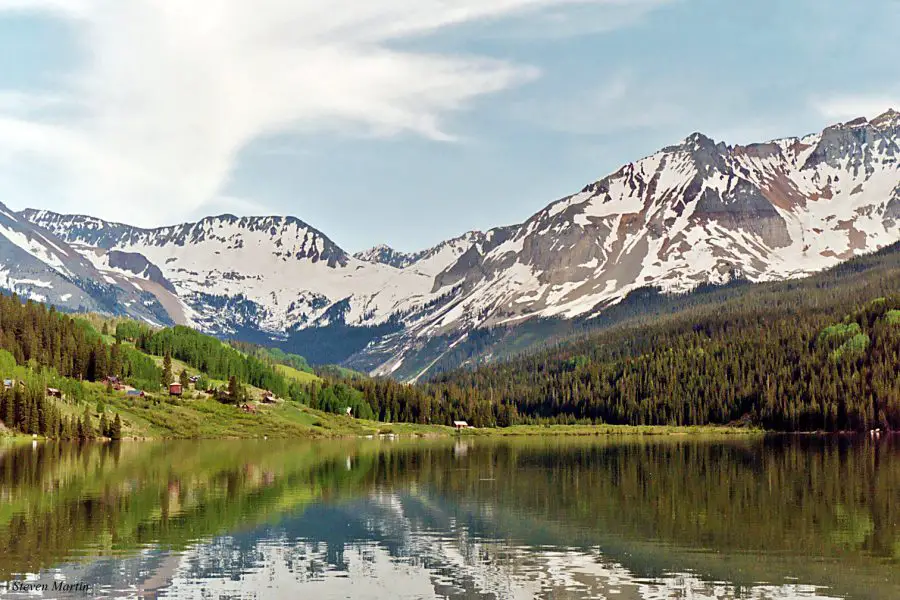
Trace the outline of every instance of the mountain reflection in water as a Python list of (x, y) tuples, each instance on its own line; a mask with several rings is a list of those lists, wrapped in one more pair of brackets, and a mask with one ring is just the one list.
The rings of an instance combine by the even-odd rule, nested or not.
[(79, 446), (0, 447), (0, 580), (83, 581), (92, 584), (92, 595), (114, 597), (229, 598), (756, 598), (900, 598), (899, 445), (895, 439), (656, 439), (358, 442), (190, 442)]

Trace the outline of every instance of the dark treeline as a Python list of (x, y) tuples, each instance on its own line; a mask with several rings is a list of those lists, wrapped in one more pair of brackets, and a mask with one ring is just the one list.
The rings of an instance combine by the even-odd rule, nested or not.
[(100, 335), (88, 322), (59, 313), (52, 307), (30, 301), (24, 303), (15, 295), (10, 296), (0, 295), (0, 349), (8, 351), (19, 365), (31, 364), (50, 367), (63, 377), (91, 381), (99, 381), (110, 375), (120, 376), (148, 382), (151, 387), (159, 379), (158, 370), (150, 358), (132, 349), (117, 343), (110, 346), (105, 343)]
[(118, 415), (108, 417), (102, 409), (98, 425), (94, 425), (89, 404), (85, 404), (82, 416), (64, 415), (59, 405), (47, 397), (49, 383), (69, 391), (73, 400), (79, 401), (84, 392), (81, 382), (62, 378), (53, 370), (45, 367), (36, 369), (18, 366), (13, 355), (5, 350), (0, 350), (0, 370), (4, 375), (4, 383), (0, 396), (0, 422), (4, 427), (26, 434), (34, 434), (52, 438), (68, 440), (88, 440), (103, 436), (117, 441), (122, 435), (122, 422)]
[(448, 424), (456, 419), (478, 426), (555, 423), (598, 423), (644, 425), (697, 425), (743, 423), (784, 431), (900, 429), (900, 297), (900, 255), (895, 247), (875, 256), (864, 257), (807, 280), (748, 287), (743, 295), (717, 304), (695, 306), (673, 315), (627, 323), (498, 364), (445, 373), (422, 385), (411, 386), (388, 380), (348, 381), (360, 391), (381, 420)]
[(779, 315), (762, 311), (710, 314), (702, 318), (685, 318), (653, 328), (625, 329), (493, 367), (444, 375), (424, 388), (443, 398), (440, 404), (455, 408), (476, 422), (502, 425), (525, 422), (586, 422), (641, 425), (690, 425), (725, 424), (740, 421), (779, 430), (859, 430), (877, 427), (900, 429), (900, 309), (900, 301), (883, 299), (872, 302), (836, 322), (814, 311)]
[(251, 355), (247, 355), (225, 344), (217, 338), (203, 334), (184, 326), (154, 330), (135, 322), (126, 322), (118, 325), (116, 329), (116, 339), (132, 341), (138, 349), (149, 354), (160, 356), (169, 355), (201, 371), (213, 379), (226, 380), (233, 378), (242, 383), (269, 390), (279, 395), (286, 396), (289, 391), (289, 382), (273, 368), (271, 364)]

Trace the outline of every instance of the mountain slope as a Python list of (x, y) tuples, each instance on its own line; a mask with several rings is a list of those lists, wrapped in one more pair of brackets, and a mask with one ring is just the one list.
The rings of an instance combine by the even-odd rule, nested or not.
[(900, 381), (897, 376), (900, 341), (900, 242), (871, 255), (857, 258), (804, 280), (741, 285), (706, 298), (706, 292), (694, 292), (684, 299), (698, 296), (670, 314), (626, 320), (603, 330), (553, 343), (506, 361), (446, 372), (412, 387), (388, 380), (352, 383), (367, 393), (375, 413), (431, 422), (465, 420), (479, 428), (515, 424), (592, 423), (677, 426), (739, 423), (781, 431), (865, 431), (878, 428), (900, 431)]
[(382, 323), (406, 302), (428, 292), (432, 284), (427, 275), (363, 261), (350, 256), (319, 231), (292, 217), (239, 218), (229, 215), (207, 218), (195, 223), (154, 229), (142, 229), (81, 216), (28, 210), (23, 213), (28, 219), (65, 238), (85, 254), (124, 252), (143, 258), (169, 282), (185, 305), (184, 316), (178, 321), (220, 334), (232, 334), (247, 329), (262, 331), (277, 337), (292, 327), (324, 326), (335, 320), (358, 326)]
[(99, 311), (138, 318), (154, 324), (163, 324), (171, 322), (166, 311), (154, 295), (141, 288), (125, 273), (99, 270), (64, 241), (21, 218), (0, 203), (0, 288), (16, 293), (23, 298), (52, 304), (69, 311)]
[(900, 114), (892, 110), (869, 122), (864, 119), (830, 127), (819, 134), (746, 146), (725, 146), (699, 134), (630, 165), (541, 210), (520, 226), (493, 231), (498, 242), (475, 249), (436, 279), (436, 286), (458, 286), (453, 300), (408, 325), (406, 333), (353, 359), (376, 372), (416, 376), (434, 365), (432, 361), (467, 340), (470, 332), (501, 326), (513, 326), (533, 318), (582, 318), (594, 316), (641, 288), (657, 287), (666, 292), (684, 292), (704, 283), (722, 283), (738, 278), (756, 282), (805, 276), (896, 241), (900, 235)]
[(516, 326), (537, 319), (591, 319), (640, 288), (655, 287), (666, 293), (685, 292), (701, 284), (743, 279), (758, 282), (806, 276), (898, 240), (900, 230), (900, 113), (890, 111), (870, 121), (861, 119), (829, 127), (817, 134), (743, 146), (728, 146), (698, 134), (631, 164), (536, 213), (522, 224), (471, 233), (410, 255), (382, 246), (351, 256), (318, 231), (294, 217), (211, 217), (195, 223), (148, 230), (79, 216), (29, 210), (21, 216), (63, 239), (99, 267), (141, 277), (168, 291), (171, 318), (217, 334), (270, 339), (315, 361), (317, 348), (327, 348), (328, 360), (345, 360), (354, 368), (406, 378), (421, 376), (455, 347), (491, 328)]

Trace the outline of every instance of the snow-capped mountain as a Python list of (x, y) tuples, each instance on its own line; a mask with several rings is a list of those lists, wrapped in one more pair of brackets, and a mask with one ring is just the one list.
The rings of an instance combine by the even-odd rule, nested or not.
[(24, 299), (51, 303), (62, 309), (72, 311), (91, 311), (127, 315), (156, 325), (169, 324), (173, 322), (157, 298), (143, 287), (145, 276), (110, 271), (101, 272), (68, 244), (10, 211), (6, 206), (0, 204), (0, 289), (15, 293)]
[(863, 119), (835, 125), (818, 134), (744, 146), (728, 146), (698, 134), (629, 165), (540, 211), (520, 225), (470, 233), (411, 255), (382, 246), (351, 256), (318, 231), (294, 217), (212, 217), (193, 223), (155, 229), (141, 229), (88, 217), (27, 210), (19, 216), (68, 244), (98, 272), (138, 281), (142, 291), (153, 293), (172, 319), (218, 334), (259, 334), (296, 343), (291, 348), (317, 360), (317, 348), (353, 338), (340, 358), (375, 372), (415, 377), (474, 329), (515, 324), (537, 317), (590, 318), (639, 287), (654, 286), (668, 292), (687, 291), (703, 282), (722, 283), (736, 276), (759, 281), (805, 276), (900, 239), (900, 113), (890, 111), (871, 121)]
[(695, 133), (682, 142), (632, 164), (535, 214), (467, 271), (454, 278), (443, 277), (442, 284), (463, 281), (468, 292), (463, 312), (472, 315), (490, 312), (479, 324), (507, 322), (532, 315), (574, 317), (596, 309), (640, 286), (656, 285), (667, 291), (685, 291), (702, 282), (724, 282), (736, 272), (753, 281), (803, 276), (896, 241), (900, 232), (900, 114), (891, 111), (872, 121), (862, 119), (829, 128), (820, 134), (734, 148)]
[(400, 269), (407, 267), (416, 262), (423, 252), (411, 253), (407, 253), (396, 250), (387, 245), (381, 244), (364, 251), (358, 252), (353, 255), (357, 259), (368, 262), (388, 265)]
[(236, 217), (229, 215), (206, 218), (198, 222), (154, 229), (142, 229), (88, 217), (27, 210), (22, 214), (34, 223), (63, 238), (102, 268), (112, 264), (116, 253), (127, 253), (139, 268), (146, 262), (174, 289), (180, 304), (174, 319), (219, 334), (234, 334), (245, 329), (254, 329), (278, 336), (293, 327), (323, 326), (335, 319), (350, 325), (360, 326), (381, 323), (414, 299), (428, 293), (433, 282), (427, 275), (359, 260), (347, 254), (322, 233), (294, 217)]
[(386, 245), (379, 245), (362, 252), (357, 253), (353, 256), (360, 260), (372, 263), (388, 265), (400, 269), (415, 267), (416, 271), (436, 276), (444, 270), (458, 262), (460, 258), (474, 246), (484, 242), (486, 234), (478, 231), (470, 231), (458, 237), (443, 242), (433, 247), (413, 253), (406, 253), (398, 251)]

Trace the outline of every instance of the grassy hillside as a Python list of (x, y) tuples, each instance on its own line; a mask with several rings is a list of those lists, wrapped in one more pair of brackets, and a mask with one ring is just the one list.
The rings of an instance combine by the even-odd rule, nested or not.
[(298, 370), (292, 367), (285, 365), (279, 364), (275, 366), (276, 371), (288, 378), (301, 384), (306, 385), (314, 383), (321, 383), (322, 379), (314, 373)]

